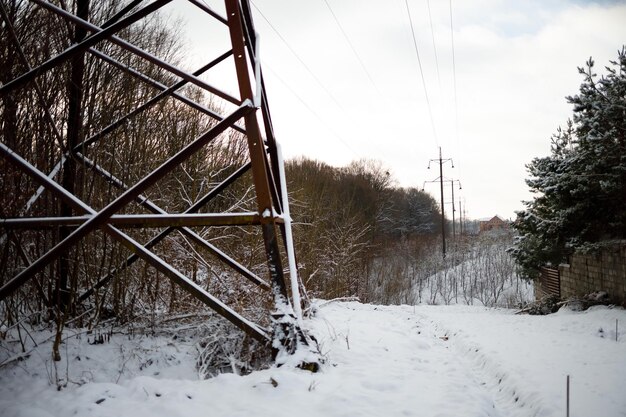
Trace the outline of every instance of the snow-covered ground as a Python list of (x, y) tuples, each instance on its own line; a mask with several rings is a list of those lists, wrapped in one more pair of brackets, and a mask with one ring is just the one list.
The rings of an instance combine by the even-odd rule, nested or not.
[[(109, 343), (89, 345), (86, 336), (68, 338), (63, 348), (64, 360), (54, 368), (50, 359), (50, 346), (44, 342), (24, 360), (0, 367), (0, 413), (3, 417), (94, 416), (172, 417), (179, 416), (543, 416), (565, 416), (566, 375), (571, 375), (571, 416), (626, 416), (626, 339), (621, 329), (615, 341), (616, 318), (626, 334), (626, 310), (599, 307), (583, 312), (564, 310), (549, 316), (514, 315), (513, 311), (469, 306), (378, 306), (336, 302), (320, 306), (318, 316), (307, 323), (317, 338), (327, 361), (321, 372), (314, 374), (285, 366), (258, 371), (246, 376), (224, 374), (209, 380), (198, 380), (194, 365), (194, 341), (184, 338), (113, 336)], [(48, 383), (55, 373), (69, 380), (68, 386), (60, 391)]]

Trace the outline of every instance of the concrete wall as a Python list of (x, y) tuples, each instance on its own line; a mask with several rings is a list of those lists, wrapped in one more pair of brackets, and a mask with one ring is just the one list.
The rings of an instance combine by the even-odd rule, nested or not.
[(563, 264), (559, 266), (560, 278), (560, 292), (563, 299), (571, 297), (580, 297), (596, 291), (604, 291), (608, 293), (614, 303), (626, 306), (626, 241), (621, 241), (610, 247), (603, 249), (599, 254), (586, 254), (576, 253), (571, 256), (569, 264)]

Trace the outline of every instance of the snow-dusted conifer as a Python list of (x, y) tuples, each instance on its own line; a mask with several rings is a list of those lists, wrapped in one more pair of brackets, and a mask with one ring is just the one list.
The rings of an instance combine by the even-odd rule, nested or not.
[(583, 68), (578, 69), (585, 78), (577, 95), (567, 97), (568, 102), (574, 105), (573, 118), (564, 129), (559, 129), (552, 139), (551, 156), (536, 158), (527, 166), (530, 177), (526, 182), (536, 197), (525, 203), (526, 209), (519, 212), (514, 225), (519, 233), (517, 244), (511, 251), (526, 275), (533, 278), (540, 266), (562, 262), (574, 249), (588, 249), (602, 241), (626, 237), (626, 47), (619, 51), (617, 61), (611, 61), (611, 67), (606, 67), (607, 74), (599, 78), (594, 71), (594, 61), (590, 58)]

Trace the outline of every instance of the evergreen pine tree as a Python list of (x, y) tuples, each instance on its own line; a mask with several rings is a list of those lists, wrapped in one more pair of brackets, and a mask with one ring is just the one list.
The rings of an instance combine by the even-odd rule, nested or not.
[(579, 72), (585, 77), (578, 94), (566, 98), (573, 106), (573, 119), (568, 122), (565, 129), (560, 128), (552, 138), (551, 156), (536, 158), (526, 166), (531, 177), (525, 181), (536, 197), (525, 203), (526, 209), (517, 213), (517, 218), (513, 225), (519, 234), (516, 245), (511, 251), (524, 274), (532, 279), (542, 265), (561, 263), (574, 249), (587, 250), (595, 248), (604, 241), (626, 237), (626, 47), (618, 52), (618, 61), (611, 61), (605, 76), (598, 77), (594, 70), (594, 62), (591, 58)]

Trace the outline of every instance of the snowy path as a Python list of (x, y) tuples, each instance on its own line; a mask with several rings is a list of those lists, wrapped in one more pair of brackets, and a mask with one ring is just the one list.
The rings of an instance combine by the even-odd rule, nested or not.
[[(614, 322), (626, 323), (626, 310), (602, 308), (579, 313), (565, 311), (549, 316), (514, 316), (511, 311), (462, 306), (375, 306), (352, 303), (330, 303), (321, 308), (317, 317), (308, 323), (329, 360), (320, 373), (314, 374), (285, 366), (256, 372), (243, 377), (227, 374), (205, 381), (194, 380), (192, 345), (175, 341), (144, 338), (147, 349), (134, 353), (123, 337), (109, 344), (93, 346), (77, 341), (66, 350), (74, 360), (67, 369), (73, 382), (89, 374), (90, 383), (73, 384), (59, 393), (46, 382), (50, 364), (46, 349), (11, 369), (0, 367), (0, 414), (4, 417), (98, 416), (115, 417), (208, 417), (376, 416), (465, 417), (560, 417), (565, 415), (565, 375), (572, 375), (572, 416), (626, 417), (626, 336), (615, 342)], [(125, 352), (123, 363), (115, 363), (120, 350)]]
[(424, 306), (417, 308), (426, 313), (439, 329), (448, 333), (457, 354), (470, 364), (478, 377), (483, 379), (487, 387), (493, 394), (497, 409), (506, 410), (511, 417), (542, 416), (559, 417), (565, 415), (566, 395), (566, 377), (570, 374), (570, 402), (571, 416), (616, 416), (626, 417), (626, 398), (624, 388), (626, 384), (626, 338), (622, 329), (616, 342), (615, 322), (626, 323), (626, 310), (597, 307), (584, 312), (573, 312), (566, 309), (547, 316), (512, 315), (512, 311), (462, 306)]
[[(474, 375), (471, 368), (458, 356), (445, 336), (425, 315), (396, 307), (374, 307), (351, 303), (333, 306), (334, 311), (327, 314), (332, 317), (329, 339), (342, 340), (343, 344), (334, 343), (330, 354), (336, 367), (331, 371), (331, 384), (323, 388), (330, 396), (329, 400), (346, 404), (345, 413), (337, 414), (334, 405), (324, 411), (332, 415), (413, 416), (493, 416), (508, 415), (497, 410), (491, 395)], [(338, 311), (345, 308), (348, 313)]]
[[(338, 364), (336, 371), (351, 389), (357, 389), (373, 415), (552, 417), (565, 416), (566, 376), (571, 375), (571, 392), (570, 407), (572, 416), (626, 416), (626, 398), (623, 394), (626, 383), (626, 337), (622, 334), (616, 342), (615, 322), (626, 323), (626, 310), (599, 307), (583, 312), (562, 311), (548, 316), (513, 315), (513, 311), (464, 306), (376, 306), (348, 303), (329, 306), (322, 311), (333, 323), (334, 328), (329, 339), (347, 339), (350, 343), (350, 350), (334, 341), (330, 355)], [(371, 397), (384, 397), (383, 403), (372, 401)], [(369, 359), (370, 367), (362, 367)]]

